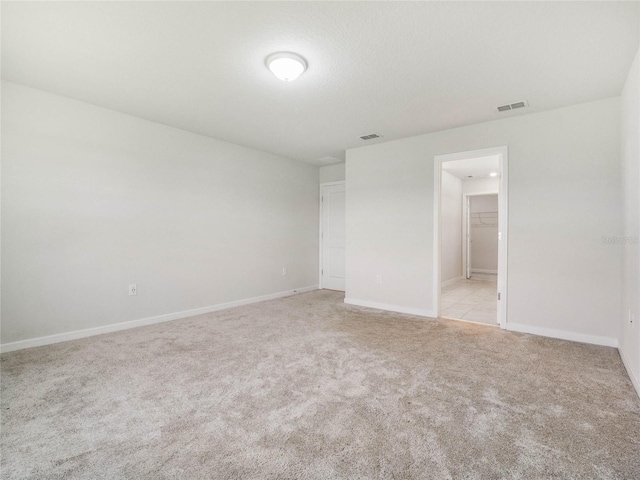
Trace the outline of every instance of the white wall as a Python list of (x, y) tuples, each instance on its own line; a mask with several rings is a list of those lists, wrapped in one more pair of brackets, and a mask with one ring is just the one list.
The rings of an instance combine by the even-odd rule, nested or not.
[[(640, 119), (640, 52), (635, 58), (621, 96), (621, 113), (622, 151), (624, 203), (624, 225), (622, 242), (617, 242), (609, 247), (623, 250), (624, 257), (622, 318), (620, 348), (626, 366), (640, 395), (640, 239)], [(630, 308), (635, 318), (633, 325), (628, 322)]]
[(341, 181), (345, 181), (345, 163), (338, 164), (325, 166), (319, 168), (319, 183), (325, 183)]
[(460, 277), (462, 272), (462, 181), (446, 171), (442, 171), (441, 196), (441, 281), (444, 282)]
[(496, 177), (492, 178), (481, 178), (467, 179), (462, 182), (462, 194), (475, 193), (498, 193), (500, 180)]
[(498, 267), (498, 195), (481, 195), (470, 197), (471, 201), (471, 212), (480, 216), (472, 216), (471, 227), (471, 268), (472, 272), (490, 273), (497, 273)]
[[(434, 156), (505, 145), (509, 147), (509, 200), (508, 317), (509, 327), (549, 333), (565, 332), (582, 340), (615, 344), (619, 331), (621, 268), (621, 250), (603, 244), (602, 237), (620, 231), (622, 227), (620, 181), (619, 98), (614, 98), (540, 113), (515, 116), (495, 121), (348, 150), (346, 170), (347, 179), (347, 301), (430, 315), (433, 311), (433, 202)], [(376, 286), (375, 275), (382, 275), (383, 282)]]
[[(22, 86), (2, 82), (2, 344), (22, 340), (225, 303), (318, 284), (318, 168), (295, 161), (205, 137)], [(129, 283), (138, 283), (138, 296), (127, 296)], [(281, 276), (281, 267), (288, 267), (288, 276)]]

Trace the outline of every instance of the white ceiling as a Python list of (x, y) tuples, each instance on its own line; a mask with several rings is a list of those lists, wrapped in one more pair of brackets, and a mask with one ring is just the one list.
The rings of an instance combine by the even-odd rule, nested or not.
[[(347, 148), (619, 95), (639, 42), (639, 2), (130, 2), (2, 2), (2, 78), (176, 127), (318, 165), (343, 159)], [(298, 52), (308, 60), (309, 69), (294, 83), (279, 82), (263, 65), (267, 54), (283, 50)], [(499, 114), (495, 106), (528, 99), (530, 108)], [(377, 132), (385, 138), (364, 142), (357, 137)]]
[(490, 177), (490, 173), (499, 173), (500, 169), (499, 164), (499, 157), (495, 155), (493, 156), (489, 156), (443, 162), (442, 167), (443, 170), (462, 180), (467, 180), (470, 176), (475, 179), (482, 178), (486, 178)]

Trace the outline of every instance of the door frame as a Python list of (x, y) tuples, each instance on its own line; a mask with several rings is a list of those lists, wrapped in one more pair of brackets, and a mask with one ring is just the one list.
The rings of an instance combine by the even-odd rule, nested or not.
[[(463, 193), (463, 206), (464, 220), (462, 229), (462, 233), (464, 244), (462, 259), (463, 267), (463, 275), (465, 278), (469, 278), (471, 271), (471, 266), (469, 260), (470, 243), (469, 245), (470, 237), (469, 229), (470, 223), (470, 197), (478, 196), (497, 195), (499, 196), (499, 191), (482, 191), (484, 192)], [(469, 272), (469, 276), (467, 276), (467, 272)]]
[(500, 298), (498, 305), (498, 323), (501, 329), (507, 329), (507, 304), (508, 294), (507, 290), (508, 258), (508, 146), (499, 146), (490, 148), (439, 155), (434, 156), (434, 208), (433, 217), (434, 221), (433, 254), (433, 310), (434, 316), (439, 317), (441, 312), (441, 194), (442, 164), (447, 161), (462, 160), (495, 155), (499, 156), (499, 189), (498, 193), (499, 213), (498, 280), (497, 285)]
[(323, 191), (324, 187), (340, 185), (345, 185), (345, 191), (346, 189), (346, 182), (343, 180), (339, 181), (320, 183), (319, 188), (319, 266), (318, 273), (319, 277), (318, 288), (323, 290)]

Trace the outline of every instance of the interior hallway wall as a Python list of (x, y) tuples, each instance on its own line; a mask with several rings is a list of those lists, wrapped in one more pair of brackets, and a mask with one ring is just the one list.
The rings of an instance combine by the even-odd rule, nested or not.
[(336, 182), (345, 180), (345, 163), (341, 163), (339, 164), (324, 166), (319, 168), (319, 184), (325, 183)]
[(444, 282), (461, 277), (463, 268), (462, 259), (462, 181), (453, 175), (443, 170), (442, 172), (441, 195), (441, 281)]
[(475, 193), (498, 193), (500, 180), (496, 177), (491, 177), (487, 178), (479, 178), (467, 179), (462, 181), (462, 194)]

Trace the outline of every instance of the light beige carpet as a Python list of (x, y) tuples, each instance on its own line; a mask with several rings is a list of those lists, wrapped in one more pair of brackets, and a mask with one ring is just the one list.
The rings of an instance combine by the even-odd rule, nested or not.
[(182, 320), (2, 355), (1, 478), (92, 479), (545, 479), (640, 479), (640, 404), (615, 349), (554, 340), (453, 321), (424, 319), (343, 305), (341, 295), (328, 291), (319, 291)]

